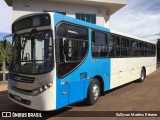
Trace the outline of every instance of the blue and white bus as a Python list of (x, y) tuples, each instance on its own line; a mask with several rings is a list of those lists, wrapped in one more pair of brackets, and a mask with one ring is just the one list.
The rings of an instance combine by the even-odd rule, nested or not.
[(117, 87), (135, 80), (144, 81), (146, 76), (156, 70), (156, 44), (136, 37), (121, 33), (102, 27), (56, 13), (41, 13), (37, 14), (33, 14), (24, 16), (15, 21), (12, 26), (13, 38), (13, 50), (11, 63), (10, 67), (8, 87), (8, 93), (9, 99), (20, 105), (33, 109), (44, 111), (55, 110), (76, 102), (83, 100), (88, 104), (91, 105), (95, 104), (103, 93)]

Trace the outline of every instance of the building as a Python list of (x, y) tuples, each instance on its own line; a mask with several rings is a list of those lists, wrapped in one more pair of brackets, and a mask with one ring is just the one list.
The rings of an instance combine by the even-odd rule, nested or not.
[(13, 7), (13, 20), (15, 20), (19, 17), (23, 15), (31, 13), (44, 12), (49, 12), (47, 11), (53, 12), (57, 12), (74, 18), (81, 19), (81, 20), (97, 24), (98, 25), (106, 27), (109, 27), (110, 16), (120, 9), (126, 5), (128, 0), (5, 0), (5, 1), (8, 5)]

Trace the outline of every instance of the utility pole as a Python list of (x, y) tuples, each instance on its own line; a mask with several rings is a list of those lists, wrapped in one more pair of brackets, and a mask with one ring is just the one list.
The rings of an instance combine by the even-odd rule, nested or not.
[(4, 73), (6, 73), (5, 60), (3, 60), (3, 81), (6, 81), (6, 74)]

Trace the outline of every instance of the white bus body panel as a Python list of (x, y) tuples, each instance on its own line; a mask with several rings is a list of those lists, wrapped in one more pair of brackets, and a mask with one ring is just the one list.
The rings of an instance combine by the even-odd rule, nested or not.
[(156, 57), (138, 57), (140, 58), (136, 57), (138, 58), (111, 58), (111, 67), (110, 88), (112, 89), (114, 88), (130, 82), (136, 80), (140, 78), (142, 67), (145, 67), (146, 71), (146, 75), (147, 75), (155, 71), (156, 69)]

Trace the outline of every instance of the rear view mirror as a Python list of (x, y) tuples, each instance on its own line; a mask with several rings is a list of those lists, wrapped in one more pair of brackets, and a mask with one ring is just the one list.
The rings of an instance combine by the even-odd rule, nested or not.
[(6, 49), (7, 40), (5, 39), (3, 42), (3, 48)]

